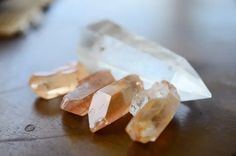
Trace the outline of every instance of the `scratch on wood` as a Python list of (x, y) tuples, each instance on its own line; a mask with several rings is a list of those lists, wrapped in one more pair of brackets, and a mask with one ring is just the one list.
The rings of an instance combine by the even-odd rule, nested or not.
[(47, 139), (58, 138), (66, 136), (69, 136), (67, 135), (60, 135), (56, 136), (53, 136), (37, 138), (18, 138), (6, 139), (0, 140), (0, 143), (15, 142), (24, 142), (31, 141), (42, 140)]

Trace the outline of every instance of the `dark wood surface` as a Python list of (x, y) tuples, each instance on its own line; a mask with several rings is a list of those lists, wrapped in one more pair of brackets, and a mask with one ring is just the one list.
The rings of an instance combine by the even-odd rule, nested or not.
[[(105, 0), (98, 1), (94, 0), (81, 1), (77, 0), (57, 0), (49, 9), (41, 26), (25, 35), (17, 38), (0, 40), (0, 155), (40, 156), (45, 155), (70, 155), (74, 156), (81, 155), (94, 155), (98, 156), (111, 155), (124, 155), (143, 156), (148, 155), (173, 156), (206, 156), (210, 155), (219, 156), (236, 156), (236, 150), (236, 21), (236, 0), (230, 0), (119, 0), (115, 1)], [(33, 72), (52, 69), (78, 58), (76, 51), (81, 30), (87, 24), (102, 19), (111, 19), (119, 23), (131, 31), (163, 45), (188, 59), (201, 76), (213, 94), (213, 99), (210, 99), (183, 103), (174, 119), (156, 142), (143, 145), (130, 140), (124, 129), (130, 117), (129, 115), (94, 135), (89, 131), (87, 117), (79, 117), (59, 110), (60, 98), (47, 101), (38, 98), (31, 91), (27, 84), (28, 79)]]

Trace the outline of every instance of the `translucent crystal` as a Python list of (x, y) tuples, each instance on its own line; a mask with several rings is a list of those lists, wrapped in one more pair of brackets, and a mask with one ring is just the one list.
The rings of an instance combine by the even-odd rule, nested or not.
[(149, 101), (149, 96), (146, 91), (142, 92), (141, 92), (137, 94), (136, 94), (132, 100), (131, 105), (129, 111), (133, 116), (141, 109), (144, 105), (145, 104)]
[(76, 89), (64, 96), (61, 106), (61, 110), (62, 109), (69, 112), (74, 113), (74, 114), (83, 116), (87, 114), (91, 101), (93, 94), (98, 90), (113, 82), (114, 80), (113, 76), (111, 75), (110, 71), (100, 71), (91, 75), (80, 81)]
[[(130, 110), (129, 110), (132, 115), (135, 116), (140, 109), (150, 100), (153, 99), (162, 98), (167, 96), (169, 92), (169, 88), (167, 87), (168, 85), (171, 86), (168, 81), (165, 81), (165, 80), (160, 83), (157, 82), (153, 84), (153, 85), (150, 89), (144, 90), (136, 94), (132, 100), (130, 108)], [(177, 97), (177, 93), (175, 89), (172, 89), (172, 91)], [(173, 85), (172, 87), (174, 88)], [(174, 92), (175, 90), (175, 94)]]
[(58, 96), (63, 95), (75, 89), (78, 84), (78, 82), (89, 75), (89, 73), (87, 69), (86, 69), (84, 65), (75, 62), (75, 63), (68, 64), (62, 67), (50, 72), (46, 72), (38, 73), (33, 74), (29, 82), (29, 84), (33, 91), (39, 96), (45, 99), (49, 99), (54, 98)]
[(94, 94), (89, 110), (88, 114), (89, 116), (89, 125), (91, 132), (95, 132), (104, 127), (115, 121), (123, 116), (128, 113), (132, 98), (139, 91), (143, 89), (143, 85), (142, 82), (137, 75), (130, 75), (118, 81), (116, 81), (105, 87), (99, 90)]
[[(210, 98), (211, 94), (197, 73), (189, 63), (184, 58), (165, 48), (155, 43), (148, 41), (143, 38), (130, 33), (114, 23), (107, 21), (102, 21), (88, 26), (88, 28), (81, 43), (83, 50), (79, 50), (79, 59), (91, 69), (95, 70), (104, 69), (110, 69), (113, 75), (118, 79), (128, 74), (138, 74), (144, 82), (145, 88), (149, 88), (155, 81), (167, 80), (176, 86), (177, 89), (182, 101), (195, 100), (199, 99)], [(93, 61), (87, 61), (89, 59)]]
[[(179, 97), (174, 86), (170, 84), (166, 81), (162, 81), (161, 83), (156, 83), (151, 89), (142, 91), (133, 99), (132, 104), (130, 110), (134, 116), (129, 123), (126, 128), (126, 130), (130, 137), (135, 141), (146, 143), (150, 141), (155, 141), (171, 120), (174, 116), (178, 108), (180, 101)], [(147, 98), (149, 100), (143, 100)]]

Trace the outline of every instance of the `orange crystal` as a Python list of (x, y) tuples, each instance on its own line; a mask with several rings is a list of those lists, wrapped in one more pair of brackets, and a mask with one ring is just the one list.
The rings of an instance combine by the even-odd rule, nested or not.
[(136, 75), (129, 75), (118, 81), (116, 81), (105, 87), (97, 91), (94, 95), (92, 99), (91, 105), (90, 105), (88, 114), (89, 118), (89, 125), (91, 132), (95, 132), (99, 130), (120, 118), (126, 114), (128, 113), (132, 98), (139, 91), (143, 89), (143, 84), (139, 77)]
[(73, 62), (75, 63), (68, 64), (51, 72), (37, 73), (33, 74), (30, 80), (29, 79), (29, 84), (33, 91), (39, 96), (45, 99), (51, 99), (67, 93), (75, 89), (78, 84), (79, 81), (89, 75), (89, 73), (85, 66), (79, 63)]
[[(178, 108), (180, 101), (180, 99), (178, 95), (175, 87), (166, 81), (162, 81), (161, 83), (155, 83), (151, 89), (142, 91), (136, 95), (132, 101), (131, 110), (131, 113), (135, 115), (131, 120), (127, 126), (126, 130), (132, 140), (137, 141), (142, 143), (146, 143), (150, 141), (154, 141), (158, 138), (161, 133), (172, 119)], [(132, 110), (134, 107), (136, 111)]]
[(61, 109), (79, 115), (83, 116), (87, 114), (91, 101), (93, 94), (98, 90), (111, 83), (115, 80), (109, 70), (106, 71), (100, 71), (95, 73), (80, 81), (76, 89), (73, 91), (64, 96), (61, 106)]

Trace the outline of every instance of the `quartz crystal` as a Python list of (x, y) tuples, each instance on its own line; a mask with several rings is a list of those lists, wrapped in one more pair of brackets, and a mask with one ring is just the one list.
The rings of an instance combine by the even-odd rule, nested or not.
[(144, 143), (151, 141), (155, 141), (171, 120), (174, 116), (177, 110), (180, 103), (180, 100), (175, 87), (166, 81), (162, 81), (161, 83), (155, 83), (150, 89), (139, 92), (133, 99), (131, 104), (130, 111), (134, 116), (129, 123), (126, 128), (127, 132), (132, 139), (132, 140)]
[[(210, 98), (211, 94), (200, 77), (186, 59), (167, 49), (153, 42), (148, 41), (141, 37), (130, 33), (118, 25), (108, 21), (103, 21), (88, 26), (88, 30), (84, 32), (83, 38), (81, 41), (81, 50), (79, 50), (79, 57), (80, 61), (86, 64), (91, 70), (110, 69), (117, 80), (128, 74), (137, 74), (144, 82), (145, 88), (149, 88), (156, 81), (166, 80), (175, 85), (181, 98), (181, 101), (195, 100), (199, 99)], [(93, 61), (86, 61), (89, 59)]]
[(132, 97), (139, 91), (143, 89), (143, 85), (142, 82), (137, 75), (128, 75), (120, 80), (116, 81), (105, 87), (99, 90), (94, 94), (89, 110), (88, 114), (89, 116), (89, 125), (91, 132), (95, 132), (120, 118), (129, 112), (129, 108), (131, 103)]
[(73, 63), (66, 65), (51, 72), (41, 73), (37, 73), (33, 74), (29, 82), (30, 86), (35, 93), (39, 96), (45, 99), (49, 99), (54, 98), (58, 96), (63, 95), (75, 89), (78, 84), (78, 82), (89, 75), (89, 73), (85, 66), (79, 63)]
[(95, 92), (101, 88), (102, 88), (111, 83), (115, 80), (111, 74), (110, 71), (100, 71), (91, 75), (79, 82), (79, 83), (76, 89), (73, 91), (64, 96), (61, 106), (61, 109), (79, 115), (83, 116), (87, 114), (91, 101), (92, 97)]

